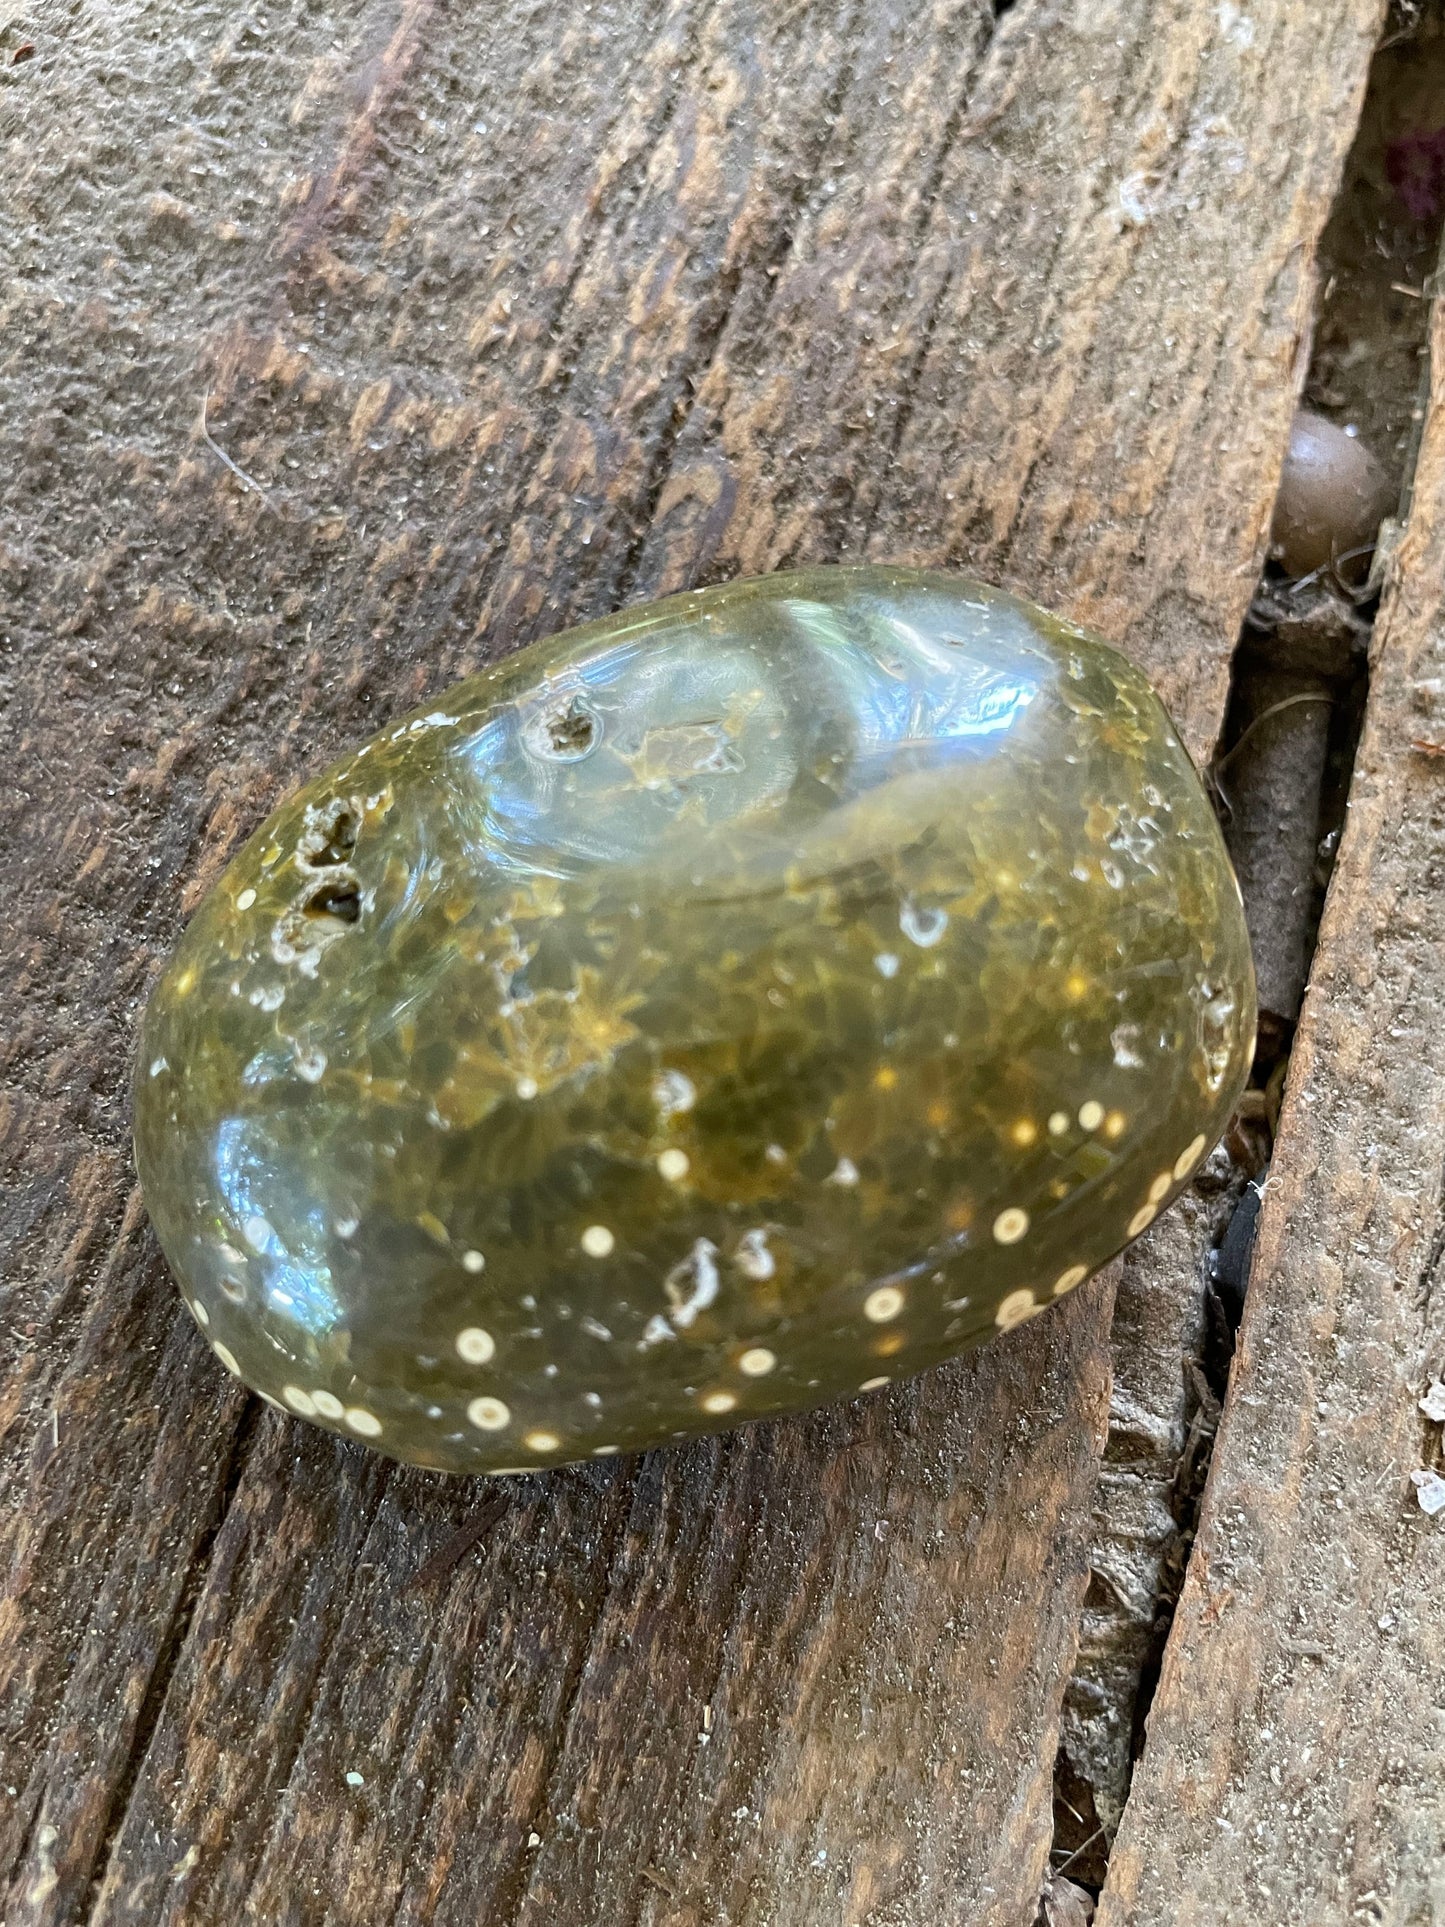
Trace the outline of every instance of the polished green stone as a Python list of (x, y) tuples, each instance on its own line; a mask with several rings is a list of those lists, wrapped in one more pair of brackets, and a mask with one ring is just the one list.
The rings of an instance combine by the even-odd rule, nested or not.
[(223, 1364), (277, 1404), (420, 1465), (475, 1471), (528, 1468), (630, 1450), (856, 1394), (931, 1365), (1031, 1316), (1105, 1262), (1163, 1210), (1216, 1140), (1245, 1080), (1254, 1036), (1254, 986), (1239, 893), (1205, 793), (1160, 704), (1138, 671), (1101, 641), (977, 582), (898, 568), (780, 574), (636, 609), (521, 651), (376, 736), (285, 804), (246, 845), (192, 920), (147, 1009), (136, 1086), (136, 1154), (152, 1219), (191, 1308)]

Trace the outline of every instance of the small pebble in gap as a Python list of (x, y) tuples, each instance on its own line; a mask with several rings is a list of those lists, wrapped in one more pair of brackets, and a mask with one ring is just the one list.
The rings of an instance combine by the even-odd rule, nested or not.
[(364, 1785), (364, 1777), (360, 1772), (353, 1769), (345, 1772), (345, 1780), (347, 1785), (354, 1788), (358, 1788)]
[(1294, 418), (1274, 510), (1269, 553), (1293, 579), (1331, 565), (1348, 580), (1361, 579), (1367, 572), (1369, 556), (1357, 552), (1372, 548), (1381, 519), (1395, 506), (1395, 491), (1380, 464), (1358, 438), (1314, 411), (1302, 410)]

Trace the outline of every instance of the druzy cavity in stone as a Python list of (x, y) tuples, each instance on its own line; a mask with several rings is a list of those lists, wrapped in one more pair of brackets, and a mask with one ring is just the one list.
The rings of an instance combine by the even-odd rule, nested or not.
[(421, 1465), (471, 1472), (535, 1467), (644, 1447), (859, 1393), (963, 1351), (1065, 1294), (1154, 1221), (1218, 1137), (1246, 1077), (1254, 1032), (1253, 978), (1239, 894), (1205, 794), (1157, 698), (1121, 654), (1037, 609), (965, 579), (890, 568), (788, 574), (670, 599), (529, 647), (376, 736), (285, 804), (246, 845), (190, 924), (147, 1009), (136, 1083), (136, 1152), (151, 1217), (193, 1312), (223, 1364), (281, 1407)]

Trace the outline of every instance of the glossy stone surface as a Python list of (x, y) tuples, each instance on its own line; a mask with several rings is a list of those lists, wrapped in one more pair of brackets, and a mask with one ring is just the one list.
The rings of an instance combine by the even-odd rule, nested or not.
[(194, 918), (149, 1004), (136, 1077), (136, 1152), (152, 1219), (190, 1305), (222, 1363), (281, 1406), (421, 1465), (480, 1471), (542, 1466), (654, 1444), (852, 1395), (935, 1363), (1031, 1316), (1107, 1260), (1163, 1210), (1221, 1132), (1249, 1067), (1255, 996), (1240, 897), (1207, 799), (1160, 705), (1137, 670), (1100, 641), (968, 579), (895, 570), (821, 570), (731, 585), (628, 612), (522, 651), (381, 733), (282, 807), (247, 844)]

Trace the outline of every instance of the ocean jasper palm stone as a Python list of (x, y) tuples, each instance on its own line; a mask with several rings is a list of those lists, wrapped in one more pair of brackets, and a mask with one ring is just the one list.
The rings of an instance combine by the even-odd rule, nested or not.
[(308, 785), (253, 835), (195, 916), (149, 1002), (136, 1081), (137, 1157), (152, 1220), (191, 1309), (223, 1365), (277, 1404), (409, 1462), (461, 1471), (528, 1469), (645, 1447), (855, 1395), (935, 1364), (1043, 1310), (1147, 1228), (1216, 1142), (1247, 1075), (1254, 1029), (1253, 979), (1239, 893), (1206, 796), (1165, 712), (1140, 673), (1103, 642), (978, 582), (898, 568), (779, 574), (634, 609), (519, 652), (382, 732)]

